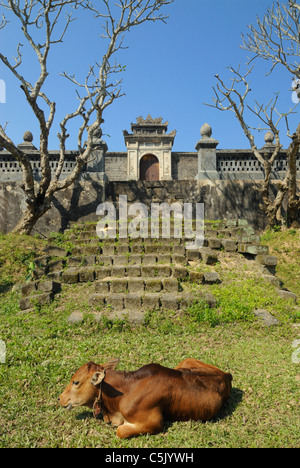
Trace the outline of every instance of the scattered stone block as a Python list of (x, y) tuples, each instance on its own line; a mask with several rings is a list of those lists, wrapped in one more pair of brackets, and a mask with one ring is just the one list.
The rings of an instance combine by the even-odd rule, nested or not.
[(266, 266), (276, 267), (278, 262), (278, 261), (277, 257), (269, 255), (261, 254), (260, 254), (256, 256), (256, 261), (260, 264)]
[(239, 253), (248, 254), (255, 256), (260, 255), (258, 254), (267, 255), (269, 251), (269, 249), (267, 246), (246, 244), (244, 243), (239, 243), (238, 246), (238, 251)]
[(279, 325), (282, 323), (266, 310), (260, 309), (254, 311), (254, 315), (263, 320), (265, 326), (269, 327)]
[(44, 293), (22, 298), (20, 301), (19, 306), (21, 310), (25, 310), (30, 309), (37, 305), (49, 305), (53, 299), (54, 296), (52, 292), (48, 292), (50, 293)]
[(200, 257), (200, 253), (198, 249), (187, 249), (186, 253), (188, 262), (189, 261), (199, 261)]
[(172, 272), (173, 277), (178, 279), (183, 280), (188, 277), (188, 269), (183, 267), (178, 266), (174, 266)]
[(84, 318), (83, 312), (75, 311), (68, 317), (67, 321), (72, 324), (78, 324), (83, 322)]
[(31, 282), (24, 284), (21, 288), (21, 293), (23, 297), (26, 297), (33, 293), (34, 293), (37, 291), (37, 287), (38, 283), (36, 282)]
[(237, 244), (234, 240), (230, 239), (222, 239), (221, 243), (225, 251), (230, 252), (236, 252), (237, 250)]
[(221, 247), (221, 243), (220, 239), (216, 238), (209, 238), (208, 241), (208, 247), (212, 248), (213, 249), (220, 249)]
[(218, 257), (217, 253), (210, 248), (208, 247), (202, 247), (200, 250), (200, 255), (203, 262), (208, 265), (215, 265), (218, 261)]
[(204, 282), (204, 273), (195, 271), (190, 271), (189, 274), (189, 278), (190, 282), (194, 283), (201, 284)]
[(218, 273), (216, 272), (209, 272), (204, 274), (204, 283), (207, 284), (218, 284), (222, 281), (220, 281), (220, 277)]
[(47, 281), (38, 283), (37, 290), (40, 291), (47, 293), (52, 292), (56, 294), (57, 293), (61, 291), (61, 284), (57, 282), (50, 280)]
[(277, 290), (278, 293), (280, 297), (284, 299), (293, 301), (293, 302), (297, 303), (297, 295), (289, 291), (285, 290)]

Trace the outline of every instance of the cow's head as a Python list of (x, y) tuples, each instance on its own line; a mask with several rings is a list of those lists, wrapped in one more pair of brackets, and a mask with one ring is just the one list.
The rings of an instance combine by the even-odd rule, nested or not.
[(58, 400), (60, 405), (70, 410), (74, 407), (81, 406), (85, 406), (92, 408), (95, 401), (99, 394), (99, 389), (98, 387), (105, 377), (105, 373), (107, 369), (115, 369), (119, 361), (120, 360), (115, 359), (101, 365), (90, 362), (82, 366), (73, 376), (70, 382), (64, 391), (60, 396)]

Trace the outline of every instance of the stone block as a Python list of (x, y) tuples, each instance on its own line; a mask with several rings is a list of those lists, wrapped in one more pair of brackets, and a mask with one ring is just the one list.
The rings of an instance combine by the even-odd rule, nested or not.
[(21, 310), (25, 310), (30, 309), (37, 305), (41, 305), (41, 306), (45, 305), (49, 305), (53, 299), (53, 293), (49, 292), (50, 293), (44, 293), (31, 296), (22, 298), (20, 301), (19, 306)]
[(23, 297), (26, 297), (36, 292), (38, 284), (37, 282), (31, 282), (24, 284), (21, 288), (21, 293)]
[(95, 279), (95, 268), (93, 267), (84, 267), (80, 269), (79, 276), (79, 282), (93, 282)]
[[(68, 258), (68, 266), (69, 268), (74, 267), (80, 267), (86, 264), (83, 257), (81, 256), (73, 256)], [(58, 263), (63, 262), (60, 260), (59, 260), (50, 263), (56, 264), (54, 263), (60, 264)], [(55, 271), (54, 269), (51, 271)], [(62, 268), (61, 269), (62, 271)]]
[(145, 282), (145, 291), (148, 293), (159, 293), (162, 289), (162, 283), (160, 279), (146, 279)]
[(127, 292), (128, 288), (128, 283), (127, 279), (114, 279), (116, 278), (112, 279), (110, 284), (111, 292), (114, 294), (124, 294)]
[(208, 247), (212, 249), (220, 249), (222, 244), (221, 245), (221, 240), (217, 238), (208, 238)]
[(145, 294), (143, 297), (142, 302), (143, 300), (143, 309), (146, 310), (155, 310), (159, 309), (160, 305), (160, 301), (159, 294)]
[(131, 251), (132, 255), (141, 254), (143, 253), (144, 249), (142, 244), (138, 244), (134, 243), (131, 247)]
[(157, 257), (154, 255), (145, 254), (143, 257), (143, 265), (146, 266), (156, 265), (157, 261)]
[(141, 266), (142, 260), (142, 259), (141, 255), (133, 255), (129, 256), (128, 260), (128, 264), (130, 265), (134, 265)]
[(142, 274), (142, 276), (147, 277), (149, 278), (154, 277), (157, 275), (157, 266), (142, 266), (141, 270)]
[(129, 278), (128, 281), (128, 289), (130, 293), (144, 293), (145, 287), (144, 279), (140, 278)]
[(170, 266), (166, 265), (157, 265), (156, 270), (156, 276), (160, 278), (165, 277), (170, 277), (172, 274), (172, 270)]
[(108, 256), (110, 257), (114, 256), (115, 252), (115, 248), (114, 245), (105, 245), (107, 244), (103, 245), (102, 249), (102, 253), (104, 256)]
[(116, 253), (119, 255), (125, 255), (129, 253), (129, 245), (127, 244), (117, 244), (116, 247)]
[(95, 292), (98, 294), (102, 294), (104, 295), (109, 293), (110, 289), (110, 285), (109, 281), (100, 280), (95, 282)]
[(188, 272), (187, 268), (182, 267), (178, 266), (174, 266), (172, 270), (172, 275), (173, 277), (178, 279), (183, 280), (188, 276)]
[(62, 283), (70, 284), (74, 284), (79, 282), (79, 277), (80, 269), (72, 268), (70, 268), (68, 269), (62, 273)]
[(61, 282), (61, 280), (62, 272), (60, 271), (61, 272), (56, 272), (48, 273), (47, 278), (50, 280), (52, 280), (56, 282)]
[[(172, 257), (172, 263), (175, 264), (183, 265), (187, 265), (187, 261), (186, 256), (182, 255), (180, 255), (174, 254)], [(198, 258), (200, 258), (199, 256)]]
[(231, 239), (223, 239), (222, 238), (221, 243), (225, 251), (230, 252), (236, 252), (237, 250), (237, 245), (236, 241), (235, 241)]
[(126, 270), (125, 266), (113, 266), (111, 270), (111, 275), (114, 277), (120, 278), (124, 278), (126, 275)]
[(179, 286), (178, 281), (176, 278), (164, 278), (162, 281), (163, 288), (164, 292), (169, 293), (178, 293)]
[(142, 296), (137, 294), (127, 294), (125, 297), (125, 309), (132, 310), (136, 310), (141, 309), (142, 305)]
[(254, 311), (254, 315), (263, 320), (265, 326), (269, 327), (273, 326), (280, 325), (280, 321), (267, 311), (262, 309), (260, 309)]
[(92, 307), (105, 307), (106, 303), (106, 296), (102, 294), (96, 293), (91, 295), (90, 294), (88, 301), (88, 305)]
[(127, 266), (128, 262), (128, 258), (124, 255), (113, 256), (113, 265), (116, 266)]
[(278, 262), (278, 261), (277, 257), (269, 255), (260, 254), (256, 256), (256, 261), (260, 264), (266, 266), (276, 267)]
[(218, 284), (222, 281), (220, 281), (220, 277), (218, 273), (216, 272), (209, 272), (204, 274), (204, 283), (207, 284)]
[(114, 310), (123, 310), (124, 308), (124, 295), (122, 294), (112, 294), (107, 297), (107, 307), (111, 308)]
[(95, 279), (96, 281), (99, 280), (109, 277), (111, 277), (111, 268), (107, 267), (95, 267)]
[(83, 322), (84, 318), (84, 317), (83, 313), (79, 311), (75, 311), (68, 317), (67, 321), (72, 324), (78, 324)]
[(99, 264), (103, 266), (112, 266), (113, 262), (113, 257), (104, 255), (101, 255), (99, 258)]
[(163, 309), (170, 310), (178, 310), (180, 302), (179, 298), (175, 297), (177, 296), (173, 294), (163, 294), (161, 297), (161, 305)]
[(63, 258), (68, 256), (68, 252), (65, 250), (61, 248), (54, 246), (50, 246), (52, 245), (45, 247), (43, 250), (44, 253), (51, 257), (58, 257)]
[(188, 249), (186, 252), (187, 260), (190, 261), (199, 261), (200, 257), (200, 254), (199, 249)]
[(128, 277), (135, 277), (133, 278), (141, 277), (141, 268), (138, 266), (132, 265), (128, 265), (126, 268), (126, 272)]
[(61, 291), (61, 284), (51, 280), (49, 280), (47, 281), (38, 283), (37, 289), (39, 291), (47, 293), (52, 292), (56, 294), (57, 293)]
[(204, 263), (208, 265), (215, 265), (218, 261), (218, 257), (217, 253), (208, 247), (203, 247), (199, 250), (201, 258)]
[(284, 299), (293, 301), (293, 302), (297, 303), (297, 295), (289, 291), (285, 290), (277, 290), (278, 293), (280, 297)]
[[(59, 260), (54, 260), (49, 262), (48, 267), (48, 272), (52, 273), (53, 272), (57, 271), (61, 271), (64, 269), (65, 265), (65, 261), (61, 259)], [(68, 265), (70, 266), (69, 262)], [(74, 266), (76, 266), (75, 264)]]
[(269, 248), (266, 246), (264, 246), (252, 244), (239, 243), (238, 246), (238, 252), (240, 253), (247, 254), (255, 256), (260, 254), (267, 255), (269, 251)]
[(184, 308), (183, 309), (191, 306), (195, 301), (195, 296), (193, 293), (187, 292), (182, 292), (179, 299), (179, 304), (180, 308)]
[(186, 252), (185, 246), (180, 244), (181, 245), (174, 245), (173, 248), (173, 253), (174, 255), (178, 255), (185, 256)]
[(84, 265), (91, 266), (95, 265), (96, 261), (96, 256), (94, 255), (86, 255), (83, 260), (85, 261)]
[(204, 273), (195, 271), (190, 271), (189, 274), (189, 278), (190, 282), (198, 284), (202, 284), (204, 281)]

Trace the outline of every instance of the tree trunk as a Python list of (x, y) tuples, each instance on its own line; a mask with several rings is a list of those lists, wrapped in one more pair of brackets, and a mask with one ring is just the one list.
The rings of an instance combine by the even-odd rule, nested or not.
[(36, 201), (33, 205), (27, 208), (23, 215), (21, 219), (15, 227), (12, 232), (15, 233), (25, 235), (30, 235), (34, 227), (37, 222), (46, 212), (50, 210), (51, 206), (51, 203), (45, 202), (40, 202)]

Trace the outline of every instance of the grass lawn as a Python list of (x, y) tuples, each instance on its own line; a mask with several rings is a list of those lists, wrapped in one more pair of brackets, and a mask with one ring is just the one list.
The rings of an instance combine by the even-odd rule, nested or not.
[[(18, 305), (19, 294), (11, 291), (12, 282), (24, 281), (32, 257), (43, 246), (41, 241), (13, 236), (0, 236), (0, 339), (5, 342), (7, 351), (5, 363), (0, 364), (0, 448), (33, 447), (185, 448), (204, 447), (300, 447), (299, 406), (300, 364), (295, 364), (293, 342), (300, 339), (299, 307), (276, 296), (274, 287), (247, 274), (247, 267), (241, 266), (245, 274), (236, 275), (236, 266), (226, 262), (217, 266), (223, 277), (223, 283), (210, 289), (217, 299), (220, 307), (210, 315), (208, 311), (204, 314), (196, 307), (185, 316), (151, 314), (144, 325), (132, 329), (124, 322), (95, 322), (84, 302), (85, 291), (78, 292), (71, 286), (50, 306), (41, 307), (30, 312), (20, 312)], [(76, 369), (90, 359), (98, 363), (107, 361), (111, 357), (120, 357), (119, 369), (132, 370), (152, 361), (171, 367), (188, 357), (198, 358), (232, 373), (234, 378), (232, 397), (217, 418), (209, 422), (166, 423), (162, 433), (154, 436), (143, 436), (128, 440), (119, 440), (115, 434), (115, 429), (94, 418), (90, 410), (81, 407), (68, 412), (58, 406), (57, 399)], [(279, 259), (278, 275), (290, 290), (300, 295), (300, 238), (297, 230), (283, 233), (266, 233), (262, 239)], [(273, 312), (281, 322), (280, 326), (266, 328), (250, 311), (254, 308), (263, 307)], [(83, 323), (76, 325), (68, 324), (67, 317), (80, 306), (85, 307), (86, 315)]]

